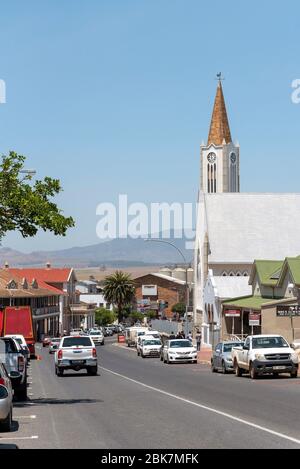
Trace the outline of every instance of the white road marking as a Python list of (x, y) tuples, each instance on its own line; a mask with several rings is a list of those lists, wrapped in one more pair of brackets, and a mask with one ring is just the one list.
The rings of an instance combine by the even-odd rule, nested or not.
[(196, 402), (168, 392), (158, 388), (154, 387), (133, 379), (126, 376), (103, 367), (97, 367), (114, 375), (139, 385), (167, 396), (181, 401), (194, 406), (202, 409), (216, 414), (238, 422), (248, 426), (262, 431), (273, 435), (286, 440), (293, 442), (300, 445), (300, 440), (279, 432), (277, 432), (268, 428), (240, 418), (232, 415), (225, 412), (220, 411), (216, 409)]
[(32, 439), (36, 439), (40, 438), (36, 435), (29, 437), (4, 437), (0, 436), (0, 443), (3, 440), (25, 440)]
[(17, 419), (23, 419), (21, 418), (28, 419), (26, 418), (31, 419), (35, 419), (38, 417), (35, 415), (29, 415), (27, 416), (13, 416)]

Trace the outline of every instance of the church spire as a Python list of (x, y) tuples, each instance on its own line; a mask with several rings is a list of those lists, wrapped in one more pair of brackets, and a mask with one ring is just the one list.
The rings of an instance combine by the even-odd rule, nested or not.
[(221, 76), (222, 75), (218, 74), (218, 78), (219, 80), (215, 99), (213, 111), (209, 133), (208, 140), (208, 145), (212, 144), (219, 145), (227, 144), (232, 142), (229, 124), (227, 115), (225, 102), (223, 92), (221, 81)]

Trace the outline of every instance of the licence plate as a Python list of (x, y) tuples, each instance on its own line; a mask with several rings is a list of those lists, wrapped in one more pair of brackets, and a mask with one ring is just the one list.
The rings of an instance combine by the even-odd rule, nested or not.
[(274, 366), (273, 369), (276, 370), (283, 370), (287, 367), (283, 366)]
[(77, 365), (85, 363), (85, 361), (83, 360), (72, 360), (72, 364)]

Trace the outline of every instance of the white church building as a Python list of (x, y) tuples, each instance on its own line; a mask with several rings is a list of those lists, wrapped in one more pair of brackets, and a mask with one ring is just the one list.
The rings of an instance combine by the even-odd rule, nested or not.
[(233, 143), (230, 130), (222, 87), (220, 79), (217, 89), (207, 144), (201, 146), (201, 176), (198, 206), (194, 261), (194, 325), (202, 328), (203, 343), (214, 345), (220, 336), (221, 318), (221, 302), (226, 299), (252, 294), (248, 284), (251, 267), (254, 259), (281, 259), (289, 256), (293, 257), (300, 255), (300, 193), (240, 193), (240, 146)]

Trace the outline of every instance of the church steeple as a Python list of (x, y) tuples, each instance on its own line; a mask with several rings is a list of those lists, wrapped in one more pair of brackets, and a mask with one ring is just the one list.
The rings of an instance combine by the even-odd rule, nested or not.
[(213, 144), (220, 145), (232, 143), (232, 140), (227, 114), (226, 108), (221, 81), (221, 80), (219, 77), (219, 80), (216, 94), (212, 116), (207, 145)]
[(217, 74), (218, 84), (215, 99), (207, 145), (201, 144), (201, 190), (205, 193), (213, 193), (236, 192), (240, 192), (240, 150), (239, 145), (232, 142), (231, 134), (227, 115), (221, 80), (221, 74)]

